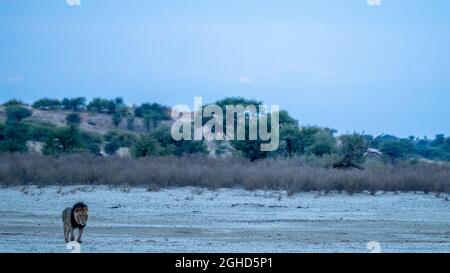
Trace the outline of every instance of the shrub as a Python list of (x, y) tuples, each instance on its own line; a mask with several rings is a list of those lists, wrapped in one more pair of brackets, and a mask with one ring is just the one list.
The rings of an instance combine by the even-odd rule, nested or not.
[(203, 141), (190, 141), (188, 140), (176, 141), (172, 138), (171, 131), (171, 127), (167, 125), (161, 125), (155, 131), (150, 134), (152, 138), (158, 141), (159, 145), (163, 148), (162, 152), (165, 154), (171, 154), (179, 156), (186, 156), (194, 154), (203, 154), (207, 153), (206, 147)]
[(94, 143), (97, 144), (101, 144), (103, 141), (103, 136), (99, 133), (83, 131), (81, 131), (80, 134), (81, 139), (83, 143), (88, 144)]
[(28, 128), (28, 139), (30, 140), (37, 141), (41, 141), (45, 142), (52, 134), (54, 134), (57, 129), (57, 126), (52, 123), (41, 121), (24, 121), (24, 123)]
[(91, 143), (89, 144), (88, 145), (88, 149), (90, 153), (97, 155), (101, 155), (101, 149), (99, 144), (95, 143)]
[(70, 127), (58, 128), (48, 139), (43, 149), (43, 153), (47, 155), (56, 155), (64, 153), (72, 153), (78, 151), (80, 151), (82, 147), (82, 143), (79, 128), (71, 126)]
[(306, 148), (306, 153), (311, 153), (317, 156), (322, 156), (326, 154), (330, 154), (335, 151), (336, 140), (333, 135), (329, 131), (321, 130), (316, 133), (313, 138), (313, 142), (310, 146)]
[(120, 111), (116, 111), (112, 116), (112, 122), (115, 127), (118, 127), (121, 122), (123, 118), (123, 114)]
[(413, 165), (404, 162), (394, 165), (377, 165), (369, 166), (363, 170), (355, 169), (339, 169), (316, 167), (308, 164), (304, 157), (294, 157), (287, 159), (266, 159), (253, 162), (242, 159), (215, 159), (202, 156), (183, 157), (165, 156), (152, 156), (135, 158), (114, 156), (108, 157), (100, 157), (89, 154), (63, 154), (57, 157), (32, 154), (0, 154), (0, 185), (68, 185), (81, 184), (122, 186), (123, 185), (138, 185), (155, 188), (181, 186), (195, 186), (211, 188), (230, 187), (243, 187), (247, 189), (262, 189), (285, 190), (291, 193), (307, 191), (336, 191), (354, 193), (365, 191), (403, 191), (407, 192), (412, 191), (450, 193), (450, 165), (446, 165), (419, 163)]
[(150, 136), (146, 135), (142, 135), (139, 139), (132, 147), (130, 153), (135, 157), (140, 157), (153, 156), (162, 154), (162, 150), (160, 146), (156, 140)]
[(120, 147), (121, 147), (120, 142), (117, 138), (113, 138), (105, 145), (104, 149), (107, 154), (111, 155), (115, 154)]
[(6, 106), (7, 119), (7, 123), (18, 123), (22, 121), (24, 119), (31, 116), (32, 115), (32, 111), (26, 108), (19, 106), (8, 106), (7, 108)]
[(79, 114), (77, 113), (71, 113), (66, 116), (66, 121), (67, 125), (72, 126), (78, 126), (81, 122), (81, 118)]
[(0, 138), (0, 152), (23, 152), (27, 151), (27, 147), (26, 143), (28, 135), (28, 128), (25, 124), (17, 123), (7, 123), (5, 127), (2, 130)]
[(6, 124), (2, 126), (1, 130), (0, 143), (0, 152), (22, 152), (27, 151), (27, 147), (26, 142), (28, 138), (28, 126), (20, 122), (25, 118), (31, 116), (32, 112), (29, 110), (20, 106), (8, 106), (6, 109), (7, 115), (7, 119)]
[(104, 135), (105, 142), (106, 141), (111, 141), (115, 138), (119, 143), (121, 147), (131, 147), (137, 140), (137, 136), (133, 134), (124, 132), (117, 130), (112, 130), (108, 132)]
[(130, 130), (134, 130), (134, 124), (135, 120), (134, 116), (130, 115), (128, 115), (127, 118), (127, 129)]

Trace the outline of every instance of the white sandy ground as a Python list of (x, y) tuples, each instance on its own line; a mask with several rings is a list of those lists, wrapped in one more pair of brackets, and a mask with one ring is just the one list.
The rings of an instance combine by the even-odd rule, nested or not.
[(265, 191), (247, 191), (240, 189), (222, 189), (214, 191), (190, 187), (184, 188), (165, 189), (155, 192), (150, 192), (143, 188), (116, 188), (80, 186), (76, 187), (16, 188), (0, 188), (0, 252), (67, 252), (63, 237), (61, 211), (80, 199), (89, 205), (90, 218), (83, 237), (81, 252), (367, 252), (368, 241), (379, 241), (382, 252), (450, 252), (450, 202), (432, 195), (408, 193), (379, 193), (374, 196), (367, 194), (348, 195), (344, 194), (321, 195), (317, 193), (303, 193), (288, 197), (285, 192)]

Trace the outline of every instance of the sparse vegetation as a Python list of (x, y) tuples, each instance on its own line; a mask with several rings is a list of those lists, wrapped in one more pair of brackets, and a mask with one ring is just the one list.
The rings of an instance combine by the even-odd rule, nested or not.
[(170, 110), (168, 107), (161, 105), (157, 103), (144, 103), (138, 107), (134, 110), (135, 116), (143, 118), (145, 127), (148, 131), (152, 129), (157, 128), (161, 121), (170, 120)]
[(111, 130), (104, 135), (104, 139), (105, 141), (110, 142), (113, 140), (117, 141), (119, 143), (120, 147), (131, 147), (137, 141), (138, 137), (134, 134), (122, 131), (116, 130)]
[(288, 159), (267, 159), (254, 162), (244, 159), (235, 158), (229, 159), (215, 159), (198, 156), (188, 158), (171, 156), (157, 157), (124, 158), (116, 156), (108, 157), (100, 157), (89, 154), (83, 154), (61, 155), (57, 157), (32, 154), (1, 154), (0, 159), (0, 184), (5, 185), (72, 185), (81, 184), (122, 186), (126, 185), (133, 186), (139, 185), (156, 188), (178, 186), (195, 186), (211, 188), (228, 187), (243, 187), (250, 190), (255, 189), (267, 189), (286, 190), (292, 193), (306, 191), (335, 191), (351, 193), (385, 191), (415, 191), (445, 193), (450, 193), (450, 166), (424, 163), (413, 164), (404, 162), (394, 165), (376, 164), (367, 166), (364, 170), (355, 169), (345, 170), (322, 167), (309, 163), (313, 161), (305, 157), (295, 157)]
[(118, 97), (118, 98), (111, 100), (100, 98), (94, 98), (87, 106), (87, 110), (94, 112), (112, 114), (116, 112), (116, 110), (120, 108), (125, 106), (124, 101), (122, 98)]
[(16, 99), (12, 99), (7, 101), (2, 104), (4, 107), (13, 106), (26, 106), (26, 103), (25, 103), (21, 101)]
[(32, 106), (33, 108), (41, 110), (56, 110), (61, 108), (62, 106), (62, 105), (61, 101), (57, 99), (43, 98), (42, 98), (33, 103)]
[(76, 98), (65, 98), (63, 99), (61, 104), (63, 109), (67, 110), (78, 111), (82, 111), (86, 109), (86, 98), (84, 97), (78, 97)]
[[(196, 185), (208, 187), (241, 186), (248, 188), (279, 188), (295, 192), (305, 190), (334, 190), (350, 192), (384, 190), (414, 190), (448, 192), (450, 149), (450, 138), (440, 134), (433, 139), (411, 137), (403, 139), (388, 135), (374, 136), (358, 133), (336, 136), (336, 130), (314, 126), (302, 126), (285, 111), (280, 111), (280, 148), (273, 152), (260, 152), (260, 141), (234, 141), (217, 143), (216, 155), (224, 148), (228, 151), (227, 160), (208, 158), (209, 149), (204, 141), (174, 141), (170, 133), (170, 123), (161, 122), (170, 119), (168, 107), (155, 103), (144, 103), (137, 107), (128, 108), (120, 97), (112, 100), (97, 98), (86, 104), (86, 98), (81, 97), (70, 99), (66, 98), (61, 101), (45, 98), (37, 101), (32, 105), (36, 112), (58, 110), (60, 123), (40, 120), (30, 116), (34, 113), (22, 102), (12, 99), (1, 109), (5, 121), (0, 124), (0, 148), (1, 166), (0, 183), (24, 184), (29, 183), (65, 183), (68, 172), (74, 176), (66, 183), (149, 184), (159, 187), (170, 185)], [(109, 117), (117, 129), (95, 133), (82, 130), (84, 122), (97, 127), (91, 120), (93, 112)], [(223, 107), (228, 104), (258, 105), (262, 102), (240, 98), (227, 98), (216, 103)], [(28, 150), (27, 141), (39, 141), (44, 156), (26, 154)], [(114, 156), (121, 147), (128, 148), (133, 158), (127, 157), (122, 159)], [(37, 167), (33, 169), (22, 160), (34, 161)], [(111, 157), (101, 158), (101, 146)], [(378, 157), (370, 158), (367, 154), (371, 148)], [(133, 131), (137, 119), (141, 127), (141, 131)], [(125, 117), (128, 128), (118, 127)], [(150, 131), (142, 134), (142, 124)], [(90, 160), (91, 166), (85, 165), (85, 157)], [(58, 166), (54, 172), (48, 171), (53, 165)], [(66, 115), (65, 124), (61, 114)], [(101, 167), (92, 170), (92, 165)], [(102, 169), (109, 169), (103, 175)], [(76, 171), (72, 166), (80, 166)], [(91, 113), (79, 113), (87, 110)], [(17, 152), (24, 154), (8, 154)], [(111, 174), (115, 168), (117, 173)], [(20, 161), (19, 165), (12, 164)]]

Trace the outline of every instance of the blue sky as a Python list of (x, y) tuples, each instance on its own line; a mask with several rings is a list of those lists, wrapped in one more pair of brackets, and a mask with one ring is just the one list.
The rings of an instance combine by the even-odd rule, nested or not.
[(450, 1), (446, 0), (382, 0), (379, 6), (368, 5), (367, 0), (226, 0), (221, 1), (199, 0), (190, 1), (106, 0), (81, 0), (81, 6), (69, 6), (65, 0), (0, 0), (0, 101), (17, 98), (30, 102), (45, 96), (58, 98), (75, 96), (100, 97), (123, 96), (128, 103), (157, 102), (169, 105), (182, 104), (192, 105), (194, 96), (202, 96), (207, 103), (228, 96), (241, 96), (260, 99), (268, 104), (278, 104), (289, 112), (303, 124), (326, 126), (337, 129), (340, 133), (362, 131), (373, 134), (388, 133), (404, 136), (414, 135), (431, 137), (438, 133), (450, 134)]

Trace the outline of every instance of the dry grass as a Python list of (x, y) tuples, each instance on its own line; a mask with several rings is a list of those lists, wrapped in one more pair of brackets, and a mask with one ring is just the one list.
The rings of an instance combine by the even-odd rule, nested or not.
[(405, 163), (396, 165), (375, 165), (369, 166), (364, 170), (344, 170), (330, 169), (309, 165), (303, 158), (262, 160), (254, 162), (236, 158), (227, 160), (202, 157), (181, 158), (172, 156), (140, 158), (100, 157), (89, 154), (75, 154), (56, 157), (33, 154), (2, 154), (0, 158), (0, 184), (4, 186), (12, 186), (35, 185), (41, 186), (52, 185), (108, 185), (121, 187), (138, 186), (144, 186), (153, 189), (181, 186), (196, 186), (209, 188), (232, 187), (243, 187), (250, 190), (255, 189), (269, 189), (286, 190), (291, 193), (305, 191), (335, 191), (353, 193), (365, 191), (415, 191), (445, 193), (450, 193), (450, 167), (446, 165), (437, 165), (424, 163), (412, 164)]

